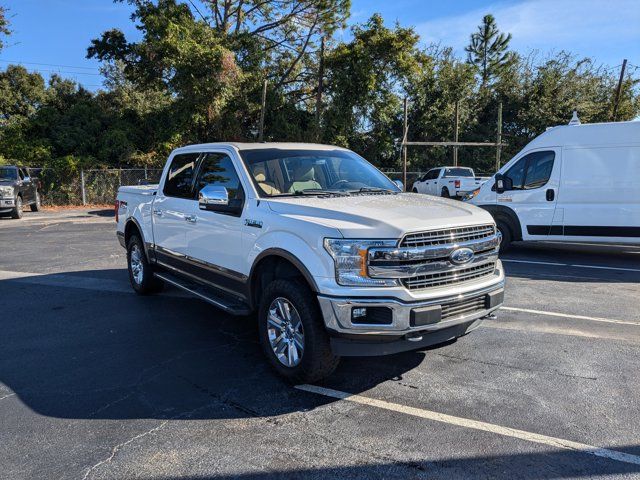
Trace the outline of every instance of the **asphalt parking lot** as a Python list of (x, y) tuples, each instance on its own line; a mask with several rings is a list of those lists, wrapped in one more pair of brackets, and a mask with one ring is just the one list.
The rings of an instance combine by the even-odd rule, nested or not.
[(503, 257), (508, 276), (505, 309), (472, 334), (438, 348), (385, 357), (344, 359), (334, 376), (322, 385), (293, 387), (282, 382), (263, 361), (252, 318), (232, 318), (205, 303), (172, 290), (153, 297), (137, 297), (128, 285), (124, 251), (116, 241), (113, 218), (100, 211), (72, 211), (57, 213), (26, 213), (22, 221), (0, 219), (0, 477), (9, 479), (60, 478), (230, 479), (303, 478), (491, 479), (640, 478), (640, 249), (627, 247), (559, 246), (520, 246)]

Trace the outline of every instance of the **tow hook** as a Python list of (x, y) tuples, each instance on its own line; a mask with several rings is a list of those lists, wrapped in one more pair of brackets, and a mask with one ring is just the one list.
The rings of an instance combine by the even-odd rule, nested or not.
[(419, 333), (415, 334), (410, 334), (406, 335), (406, 338), (408, 341), (417, 342), (421, 341), (423, 338), (424, 337), (420, 334)]

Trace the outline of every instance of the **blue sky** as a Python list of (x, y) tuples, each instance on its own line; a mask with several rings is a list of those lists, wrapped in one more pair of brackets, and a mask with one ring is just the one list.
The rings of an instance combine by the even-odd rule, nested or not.
[[(433, 42), (452, 47), (462, 56), (470, 34), (476, 27), (485, 13), (493, 13), (501, 29), (513, 34), (512, 48), (523, 53), (536, 49), (541, 55), (565, 49), (581, 56), (590, 56), (598, 62), (611, 67), (618, 67), (626, 57), (632, 65), (640, 65), (640, 0), (527, 0), (493, 1), (469, 0), (446, 1), (414, 0), (352, 0), (352, 12), (350, 23), (364, 22), (372, 13), (380, 12), (389, 26), (397, 21), (404, 26), (414, 26), (425, 44)], [(8, 41), (8, 46), (0, 54), (0, 68), (4, 68), (8, 61), (23, 63), (30, 69), (39, 71), (46, 76), (54, 71), (76, 79), (92, 90), (101, 86), (97, 62), (85, 58), (87, 45), (105, 29), (117, 27), (135, 38), (137, 32), (129, 19), (130, 7), (125, 3), (114, 3), (110, 0), (0, 0), (8, 8), (14, 34)]]

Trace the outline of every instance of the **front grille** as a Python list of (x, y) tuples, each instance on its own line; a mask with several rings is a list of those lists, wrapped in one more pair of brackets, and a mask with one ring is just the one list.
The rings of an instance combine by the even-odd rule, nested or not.
[(495, 269), (495, 262), (456, 270), (416, 276), (401, 281), (405, 287), (410, 290), (415, 290), (436, 287), (470, 281), (493, 273)]
[(473, 240), (491, 237), (495, 234), (495, 228), (492, 224), (484, 225), (452, 228), (448, 229), (410, 234), (406, 235), (399, 246), (414, 248), (419, 247), (452, 244), (457, 244), (468, 241)]
[(465, 315), (468, 315), (478, 311), (486, 310), (486, 295), (481, 295), (448, 304), (441, 305), (441, 319), (443, 320), (450, 319)]

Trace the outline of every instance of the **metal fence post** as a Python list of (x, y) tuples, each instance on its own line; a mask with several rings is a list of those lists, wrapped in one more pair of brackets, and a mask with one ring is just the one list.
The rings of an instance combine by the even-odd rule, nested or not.
[(86, 197), (85, 180), (84, 171), (85, 170), (81, 169), (81, 188), (82, 204), (85, 205), (86, 205)]

